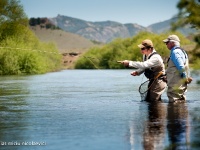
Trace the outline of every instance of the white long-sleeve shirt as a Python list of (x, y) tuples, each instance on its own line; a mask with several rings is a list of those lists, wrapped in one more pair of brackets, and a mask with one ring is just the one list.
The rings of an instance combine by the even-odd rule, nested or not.
[[(152, 53), (156, 52), (155, 49), (146, 57), (146, 61), (145, 59), (145, 55), (143, 55), (143, 62), (135, 61), (129, 61), (129, 67), (137, 68), (137, 70), (135, 71), (137, 71), (139, 75), (143, 73), (145, 69), (152, 68), (158, 66), (162, 66), (164, 68), (163, 60), (160, 55), (156, 54), (152, 55), (149, 59), (149, 57)], [(164, 70), (163, 71), (164, 73)]]

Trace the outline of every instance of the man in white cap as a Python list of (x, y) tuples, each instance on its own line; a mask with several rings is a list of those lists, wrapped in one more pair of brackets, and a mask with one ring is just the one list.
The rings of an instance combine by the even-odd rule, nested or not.
[[(165, 67), (163, 61), (163, 60), (159, 54), (156, 51), (153, 46), (153, 44), (151, 40), (147, 39), (137, 46), (141, 49), (141, 53), (143, 54), (143, 62), (135, 61), (123, 60), (125, 61), (118, 61), (121, 63), (125, 66), (128, 67), (132, 67), (137, 68), (137, 70), (130, 73), (132, 74), (130, 75), (137, 76), (143, 73), (144, 73), (146, 77), (150, 80), (149, 87), (145, 101), (152, 102), (159, 101), (161, 100), (161, 96), (164, 91), (166, 86), (166, 82), (161, 78), (165, 73)], [(157, 79), (154, 78), (157, 77)], [(159, 74), (159, 79), (158, 77)]]
[(167, 91), (167, 95), (169, 99), (169, 102), (185, 102), (186, 98), (185, 93), (187, 89), (187, 84), (191, 82), (190, 78), (189, 77), (189, 71), (188, 56), (185, 51), (181, 48), (180, 47), (180, 40), (178, 36), (176, 35), (169, 35), (167, 39), (163, 40), (167, 47), (171, 52), (170, 51), (170, 56), (167, 64), (167, 68), (166, 72), (168, 89)]

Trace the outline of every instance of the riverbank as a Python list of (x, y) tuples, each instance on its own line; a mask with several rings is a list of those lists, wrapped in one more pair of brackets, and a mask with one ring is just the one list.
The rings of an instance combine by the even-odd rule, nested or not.
[(81, 55), (81, 53), (63, 53), (62, 55), (62, 59), (63, 69), (74, 69), (75, 62), (76, 62)]

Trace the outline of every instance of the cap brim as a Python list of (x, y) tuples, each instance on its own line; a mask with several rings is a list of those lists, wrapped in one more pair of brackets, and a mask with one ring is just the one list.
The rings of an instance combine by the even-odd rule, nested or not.
[(162, 41), (164, 42), (165, 43), (166, 43), (170, 40), (166, 39)]
[(141, 44), (139, 44), (138, 47), (140, 48), (144, 48), (145, 46)]

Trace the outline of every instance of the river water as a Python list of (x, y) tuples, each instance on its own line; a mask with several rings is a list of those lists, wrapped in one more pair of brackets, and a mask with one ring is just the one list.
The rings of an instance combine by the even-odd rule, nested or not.
[(180, 149), (200, 149), (200, 101), (199, 95), (200, 85), (195, 83), (198, 79), (198, 75), (193, 75), (194, 80), (189, 86), (187, 94), (187, 102), (183, 104), (172, 104), (168, 103), (166, 92), (163, 96), (163, 102), (152, 105), (142, 101), (138, 92), (138, 88), (141, 83), (145, 81), (145, 77), (132, 77), (129, 70), (63, 70), (65, 71), (49, 73), (41, 75), (21, 76), (6, 76), (0, 77), (0, 149), (3, 150), (63, 150), (127, 150)]

